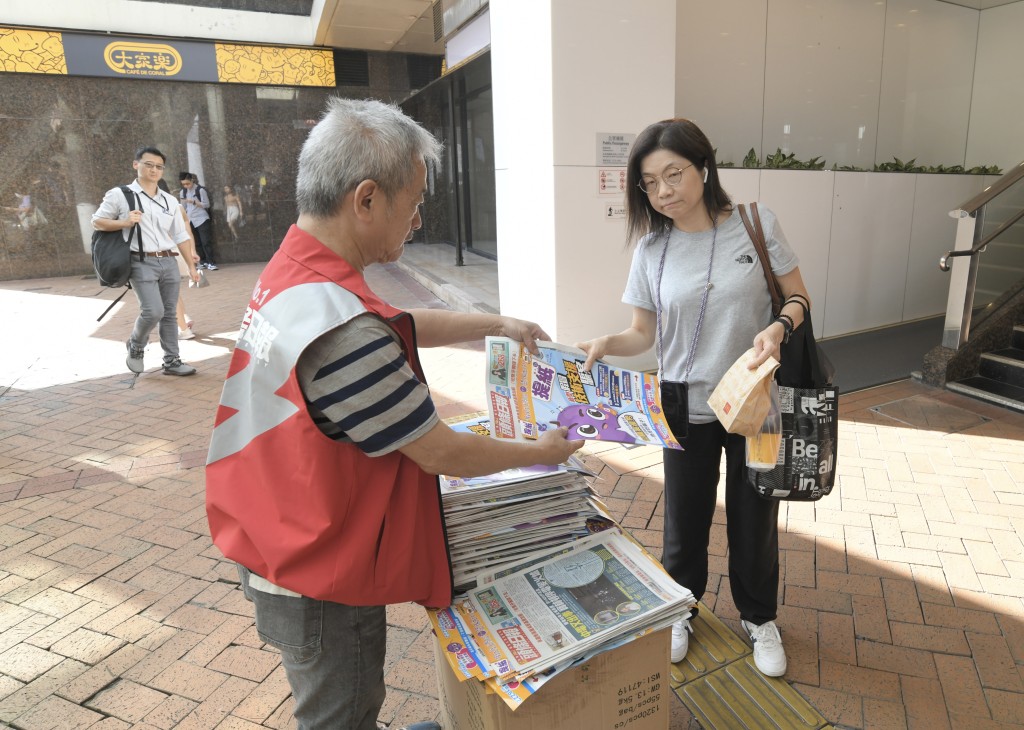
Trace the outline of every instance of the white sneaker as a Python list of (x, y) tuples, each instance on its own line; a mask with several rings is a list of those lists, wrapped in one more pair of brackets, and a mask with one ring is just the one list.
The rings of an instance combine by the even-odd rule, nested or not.
[(753, 655), (756, 667), (763, 674), (770, 677), (782, 677), (787, 669), (787, 661), (779, 630), (772, 620), (758, 626), (744, 620), (740, 623), (748, 633), (753, 644)]
[(688, 619), (681, 619), (672, 624), (672, 638), (670, 658), (673, 664), (680, 662), (684, 659), (688, 651), (689, 637), (693, 630)]
[(192, 327), (188, 327), (183, 330), (179, 328), (178, 333), (179, 340), (189, 340), (194, 338), (195, 336), (191, 328)]

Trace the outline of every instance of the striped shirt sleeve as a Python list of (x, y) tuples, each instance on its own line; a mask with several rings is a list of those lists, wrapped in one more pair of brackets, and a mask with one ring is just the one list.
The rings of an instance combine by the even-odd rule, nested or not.
[(300, 357), (297, 368), (299, 383), (304, 393), (311, 416), (324, 434), (335, 440), (354, 443), (370, 456), (379, 456), (389, 453), (426, 434), (439, 420), (427, 386), (414, 375), (403, 353), (396, 335), (388, 326), (372, 315), (360, 315), (344, 325), (324, 334), (310, 345)]

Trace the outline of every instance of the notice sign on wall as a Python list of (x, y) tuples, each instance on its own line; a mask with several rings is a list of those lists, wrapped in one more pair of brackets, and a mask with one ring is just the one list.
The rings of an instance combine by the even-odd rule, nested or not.
[(597, 166), (626, 166), (628, 162), (629, 152), (636, 135), (621, 133), (597, 133)]
[(626, 215), (625, 205), (621, 203), (608, 203), (604, 205), (604, 216), (606, 220), (624, 219)]
[(0, 27), (0, 72), (87, 76), (224, 83), (239, 83), (269, 85), (334, 87), (335, 83), (333, 51), (329, 49), (282, 47), (89, 34)]
[(598, 193), (602, 195), (620, 195), (626, 192), (626, 168), (599, 168), (597, 172), (598, 174)]

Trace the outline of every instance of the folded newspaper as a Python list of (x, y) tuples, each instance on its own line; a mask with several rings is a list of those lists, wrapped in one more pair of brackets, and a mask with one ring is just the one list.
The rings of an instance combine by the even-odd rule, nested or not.
[(668, 425), (661, 407), (658, 379), (655, 374), (631, 371), (598, 361), (589, 373), (582, 369), (587, 357), (583, 350), (549, 342), (538, 342), (539, 355), (533, 356), (521, 342), (505, 337), (486, 337), (487, 373), (486, 377), (488, 409), (495, 439), (535, 440), (548, 428), (567, 427), (569, 439), (589, 439), (680, 448)]
[(616, 526), (567, 544), (543, 556), (536, 556), (504, 572), (477, 576), (478, 585), (448, 608), (428, 611), (433, 628), (451, 668), (462, 681), (473, 679), (486, 682), (515, 710), (547, 680), (581, 661), (667, 626), (679, 618), (687, 616), (694, 600), (691, 592), (675, 583), (658, 562)]

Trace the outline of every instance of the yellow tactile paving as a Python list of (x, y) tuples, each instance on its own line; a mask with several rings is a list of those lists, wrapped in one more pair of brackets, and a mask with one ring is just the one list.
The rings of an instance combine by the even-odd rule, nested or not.
[(691, 711), (705, 730), (745, 728), (777, 728), (781, 730), (796, 730), (825, 728), (829, 726), (828, 721), (784, 680), (765, 677), (755, 668), (752, 656), (747, 656), (682, 686), (676, 692)]
[(731, 663), (742, 657), (751, 653), (751, 648), (703, 604), (699, 604), (699, 612), (691, 622), (693, 630), (687, 655), (683, 661), (672, 666), (672, 686), (675, 688)]

